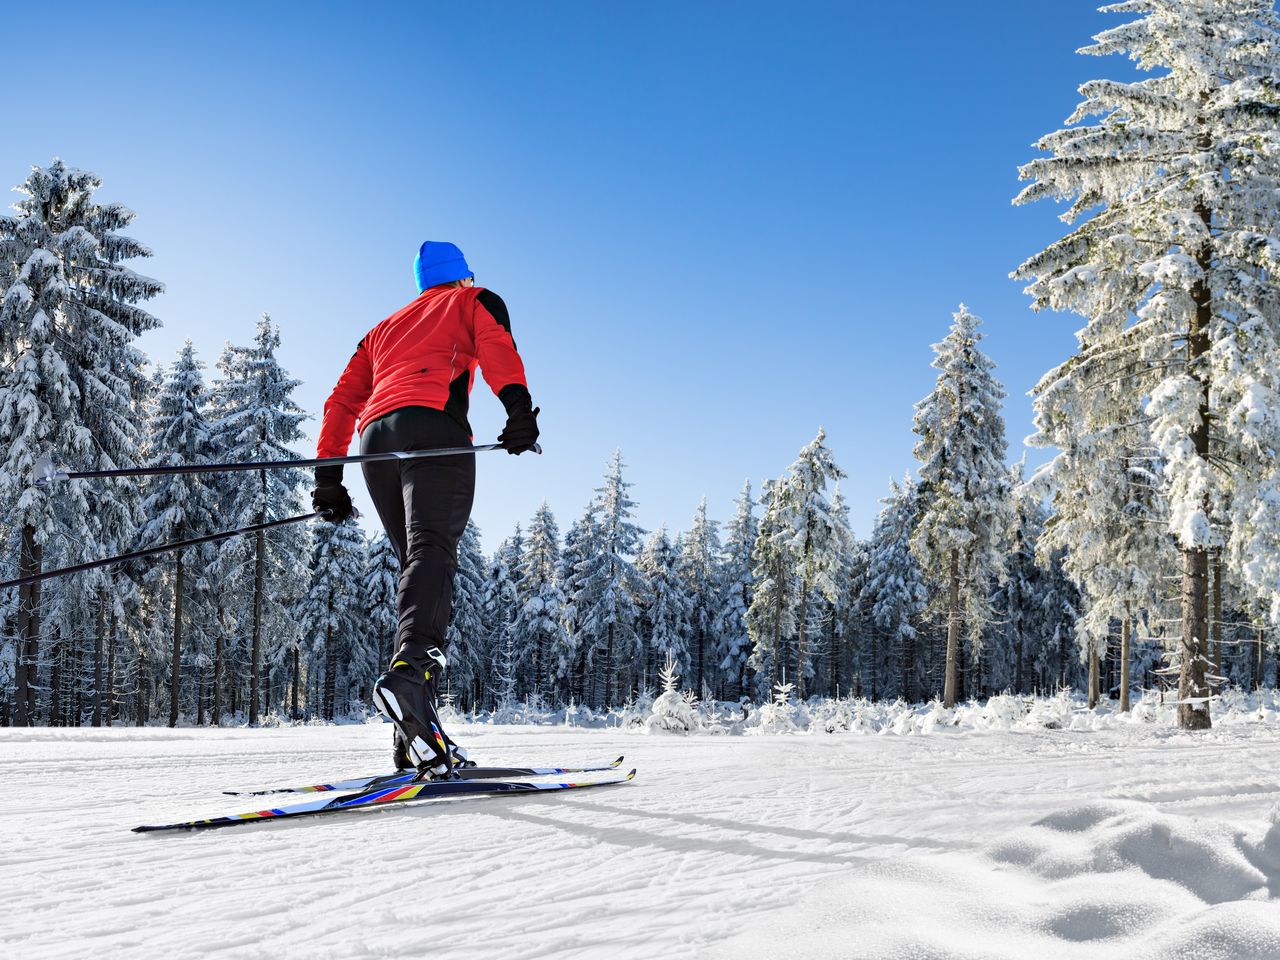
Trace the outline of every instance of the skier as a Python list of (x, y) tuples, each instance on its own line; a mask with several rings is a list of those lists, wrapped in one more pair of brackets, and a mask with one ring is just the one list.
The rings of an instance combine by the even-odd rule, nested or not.
[[(498, 442), (512, 455), (533, 449), (539, 434), (537, 419), (503, 300), (493, 291), (474, 285), (474, 275), (461, 251), (453, 243), (425, 241), (414, 260), (419, 296), (372, 329), (361, 341), (324, 406), (317, 457), (345, 457), (355, 426), (359, 425), (362, 454), (472, 445), (472, 432), (467, 419), (469, 396), (477, 366), (506, 409), (507, 420)], [(451, 617), (457, 546), (470, 515), (474, 496), (475, 454), (465, 454), (364, 463), (364, 477), (379, 517), (400, 562), (396, 649), (386, 672), (374, 683), (374, 701), (396, 728), (394, 755), (397, 769), (414, 767), (433, 776), (446, 776), (466, 757), (444, 732), (436, 708), (437, 683), (446, 662), (446, 631)], [(342, 465), (317, 466), (313, 505), (325, 520), (339, 524), (352, 514), (352, 502), (342, 482)]]

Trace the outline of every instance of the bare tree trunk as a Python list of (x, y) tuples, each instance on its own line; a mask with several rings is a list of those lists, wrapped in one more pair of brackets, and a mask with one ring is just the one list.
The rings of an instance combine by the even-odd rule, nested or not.
[(106, 599), (105, 592), (100, 590), (95, 615), (94, 679), (94, 698), (92, 718), (92, 726), (97, 727), (103, 726), (103, 699), (102, 692), (104, 677), (104, 633), (106, 620), (105, 613)]
[(807, 695), (805, 675), (808, 603), (810, 588), (806, 577), (802, 587), (799, 611), (796, 656), (796, 690), (798, 700), (804, 701)]
[(1265, 647), (1265, 629), (1261, 620), (1255, 626), (1255, 637), (1256, 641), (1251, 673), (1252, 673), (1254, 690), (1261, 690), (1263, 683), (1263, 671)]
[(1127, 603), (1126, 612), (1121, 626), (1120, 667), (1120, 712), (1125, 713), (1130, 712), (1131, 708), (1130, 696), (1131, 674), (1131, 636), (1132, 620)]
[(137, 654), (136, 671), (136, 726), (141, 727), (145, 725), (147, 719), (146, 704), (146, 692), (147, 684), (146, 679), (147, 671), (146, 658), (144, 652), (140, 647)]
[[(33, 726), (35, 714), (34, 691), (38, 667), (40, 583), (23, 586), (19, 590), (17, 663), (16, 665), (14, 726)], [(21, 535), (19, 566), (19, 577), (27, 577), (41, 572), (42, 547), (35, 539), (35, 528), (30, 525), (24, 525)]]
[(607, 629), (607, 645), (605, 669), (605, 702), (601, 705), (607, 710), (612, 704), (614, 693), (614, 675), (615, 671), (614, 664), (614, 647), (615, 635), (614, 624), (610, 623)]
[(1091, 709), (1096, 707), (1100, 698), (1100, 670), (1099, 657), (1096, 639), (1091, 636), (1088, 643), (1087, 657), (1088, 663), (1088, 687), (1087, 706)]
[[(176, 727), (179, 715), (179, 703), (181, 672), (184, 580), (183, 550), (176, 553), (176, 566), (174, 595), (173, 632), (171, 658), (169, 728)], [(184, 524), (178, 524), (176, 540), (181, 541), (183, 537)]]
[(334, 720), (335, 712), (337, 661), (337, 653), (331, 625), (326, 627), (325, 674), (323, 702), (324, 718), (330, 721)]
[[(256, 535), (253, 612), (248, 720), (250, 726), (256, 726), (259, 721), (260, 687), (260, 658), (263, 611), (263, 597), (265, 565), (265, 531), (259, 531)], [(260, 513), (258, 523), (265, 522), (265, 516)]]
[(291, 719), (296, 721), (299, 717), (300, 656), (298, 647), (295, 645), (292, 650), (291, 712)]
[(113, 608), (110, 620), (110, 628), (108, 636), (107, 681), (108, 700), (106, 720), (109, 726), (119, 717), (119, 706), (117, 696), (117, 678), (116, 669), (118, 642), (118, 625), (117, 616)]
[(64, 705), (63, 692), (63, 673), (64, 649), (58, 630), (55, 626), (51, 640), (50, 653), (52, 664), (50, 681), (49, 726), (56, 726), (64, 725), (63, 710)]
[[(1208, 702), (1209, 692), (1205, 680), (1209, 637), (1208, 570), (1208, 551), (1202, 547), (1183, 547), (1181, 659), (1178, 714), (1180, 728), (1189, 729), (1208, 729), (1211, 725)], [(1190, 435), (1197, 454), (1209, 470), (1210, 419), (1209, 394), (1211, 371), (1207, 364), (1210, 350), (1210, 325), (1212, 317), (1211, 293), (1207, 279), (1212, 267), (1211, 251), (1207, 242), (1197, 251), (1196, 260), (1203, 274), (1192, 286), (1192, 298), (1196, 305), (1187, 338), (1187, 375), (1198, 384), (1200, 395), (1198, 414)], [(1196, 211), (1208, 232), (1213, 219), (1210, 210), (1201, 202), (1196, 205)], [(1212, 147), (1206, 133), (1199, 139), (1204, 150)], [(1201, 506), (1207, 515), (1210, 507), (1206, 500)]]
[(1213, 614), (1212, 627), (1213, 649), (1213, 669), (1215, 677), (1223, 677), (1222, 657), (1223, 633), (1222, 557), (1220, 549), (1214, 553), (1213, 566), (1212, 601)]
[(216, 625), (215, 646), (212, 681), (212, 709), (211, 724), (220, 727), (222, 715), (222, 688), (225, 621), (219, 615)]
[(951, 708), (956, 705), (957, 697), (960, 620), (960, 579), (958, 550), (952, 549), (950, 560), (951, 572), (950, 579), (944, 689), (944, 707)]

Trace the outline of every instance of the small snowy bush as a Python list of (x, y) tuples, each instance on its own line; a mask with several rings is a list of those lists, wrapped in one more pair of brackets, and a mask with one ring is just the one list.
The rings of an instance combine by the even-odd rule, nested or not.
[(653, 703), (650, 716), (645, 721), (644, 728), (647, 733), (664, 732), (688, 734), (701, 728), (701, 719), (693, 701), (692, 694), (682, 694), (678, 689), (678, 676), (674, 659), (669, 654), (660, 675), (663, 683), (663, 692)]

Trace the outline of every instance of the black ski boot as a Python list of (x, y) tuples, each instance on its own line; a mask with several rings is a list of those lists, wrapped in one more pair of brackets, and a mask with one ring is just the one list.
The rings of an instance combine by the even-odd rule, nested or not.
[[(415, 766), (409, 757), (408, 745), (397, 726), (393, 730), (393, 761), (394, 767), (397, 771), (414, 769)], [(448, 735), (443, 735), (453, 759), (452, 768), (456, 769), (477, 766), (476, 761), (471, 760), (466, 749), (456, 744)]]
[(452, 774), (454, 763), (453, 753), (445, 736), (435, 706), (436, 680), (446, 661), (439, 648), (431, 648), (423, 660), (414, 663), (399, 655), (389, 670), (374, 683), (373, 698), (380, 713), (394, 724), (405, 749), (405, 757), (401, 757), (396, 749), (396, 762), (407, 759), (409, 768), (417, 769), (424, 777), (447, 778)]

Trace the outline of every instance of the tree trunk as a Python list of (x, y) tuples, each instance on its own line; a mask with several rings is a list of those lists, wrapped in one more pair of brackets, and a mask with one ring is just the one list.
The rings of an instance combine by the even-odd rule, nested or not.
[(952, 549), (950, 560), (951, 569), (949, 595), (946, 653), (944, 684), (944, 707), (952, 708), (956, 705), (957, 695), (960, 618), (960, 579), (958, 550)]
[[(265, 554), (265, 531), (259, 531), (256, 535), (252, 634), (248, 720), (250, 726), (256, 726), (259, 721), (260, 687), (260, 658), (262, 627)], [(258, 523), (265, 523), (265, 514), (259, 514)]]
[(294, 645), (292, 652), (291, 710), (291, 718), (295, 721), (299, 719), (300, 657), (298, 646)]
[(216, 631), (212, 683), (212, 709), (211, 724), (220, 727), (222, 715), (222, 692), (223, 658), (225, 623), (220, 615), (215, 626)]
[(106, 600), (105, 591), (100, 591), (95, 613), (94, 679), (94, 697), (92, 719), (92, 726), (97, 727), (103, 726), (103, 701), (102, 692), (104, 676), (104, 633), (106, 620), (105, 613)]
[(333, 721), (335, 714), (337, 660), (337, 653), (331, 625), (326, 627), (325, 675), (323, 703), (324, 716), (326, 720)]
[(1130, 712), (1131, 708), (1130, 697), (1131, 673), (1131, 635), (1132, 619), (1126, 604), (1126, 613), (1121, 626), (1120, 665), (1120, 712), (1125, 713)]
[(900, 633), (901, 677), (901, 695), (908, 702), (914, 702), (916, 692), (913, 685), (915, 650), (915, 637), (908, 623), (906, 632)]
[[(1209, 693), (1205, 680), (1209, 637), (1208, 620), (1208, 551), (1203, 547), (1183, 547), (1181, 659), (1178, 714), (1180, 728), (1189, 729), (1208, 729), (1211, 725), (1208, 701)], [(1209, 398), (1211, 371), (1208, 365), (1212, 312), (1211, 293), (1207, 278), (1212, 268), (1210, 244), (1204, 243), (1197, 252), (1196, 260), (1204, 275), (1192, 285), (1191, 293), (1196, 309), (1190, 323), (1187, 341), (1187, 375), (1198, 383), (1200, 394), (1198, 415), (1190, 434), (1196, 453), (1209, 472), (1210, 417)], [(1196, 211), (1207, 231), (1212, 227), (1212, 212), (1201, 202), (1196, 204)], [(1205, 150), (1211, 147), (1207, 134), (1201, 134), (1200, 143)], [(1200, 508), (1209, 515), (1209, 504), (1206, 497)]]
[[(1213, 670), (1215, 677), (1223, 677), (1222, 657), (1223, 633), (1222, 556), (1220, 550), (1215, 552), (1213, 564), (1212, 600), (1213, 618), (1212, 622), (1213, 654)], [(1221, 684), (1223, 680), (1218, 680), (1214, 682)]]
[(118, 717), (117, 684), (116, 664), (118, 644), (117, 639), (118, 623), (116, 614), (113, 609), (110, 619), (110, 628), (108, 636), (107, 673), (107, 685), (108, 699), (106, 723), (111, 726)]
[(798, 621), (798, 629), (796, 651), (796, 685), (797, 699), (802, 702), (806, 699), (807, 694), (805, 673), (806, 659), (807, 624), (808, 604), (810, 590), (808, 580), (806, 576), (801, 594)]
[(146, 678), (147, 670), (145, 654), (140, 646), (137, 654), (136, 669), (136, 713), (135, 720), (136, 726), (141, 727), (145, 725), (147, 717), (146, 712), (146, 689), (147, 685)]
[(1254, 689), (1260, 691), (1263, 684), (1263, 672), (1265, 645), (1265, 629), (1261, 620), (1255, 626), (1255, 637), (1256, 641), (1251, 673), (1252, 675)]
[(614, 624), (610, 623), (607, 629), (607, 644), (605, 670), (605, 701), (602, 705), (606, 710), (611, 706), (614, 694), (614, 647), (615, 633)]
[(1090, 637), (1087, 650), (1088, 670), (1088, 682), (1087, 705), (1091, 710), (1097, 706), (1100, 696), (1100, 666), (1096, 638)]
[[(184, 576), (183, 551), (179, 550), (176, 554), (176, 566), (174, 596), (170, 686), (170, 705), (168, 726), (172, 728), (178, 726), (182, 647), (183, 597), (185, 587)], [(183, 539), (184, 524), (178, 524), (175, 540), (179, 541)]]
[[(40, 622), (39, 612), (40, 583), (24, 585), (19, 591), (17, 664), (16, 665), (14, 726), (33, 726), (35, 714), (35, 700), (34, 691), (37, 681)], [(25, 577), (41, 572), (42, 547), (35, 539), (35, 528), (30, 525), (24, 525), (21, 535), (19, 566), (19, 577)]]
[(63, 681), (65, 650), (58, 630), (55, 626), (50, 647), (50, 656), (52, 664), (50, 684), (49, 721), (50, 726), (57, 726), (64, 725), (63, 708), (64, 710)]

